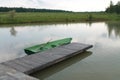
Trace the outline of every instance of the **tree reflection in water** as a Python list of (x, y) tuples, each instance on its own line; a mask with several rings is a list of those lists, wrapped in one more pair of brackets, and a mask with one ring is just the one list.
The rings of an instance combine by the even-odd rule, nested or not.
[(108, 29), (109, 37), (112, 36), (113, 32), (114, 33), (116, 37), (120, 37), (120, 23), (118, 22), (106, 22), (107, 27)]
[(12, 36), (16, 36), (17, 32), (14, 27), (11, 27), (10, 32)]

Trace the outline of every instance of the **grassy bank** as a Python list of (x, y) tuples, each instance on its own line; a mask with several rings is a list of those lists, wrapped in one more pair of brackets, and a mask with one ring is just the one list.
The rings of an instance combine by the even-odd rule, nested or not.
[(38, 23), (53, 22), (72, 22), (87, 21), (117, 21), (119, 20), (120, 22), (120, 15), (116, 14), (100, 13), (47, 13), (49, 12), (43, 13), (38, 13), (40, 12), (36, 13), (20, 13), (12, 12), (8, 12), (6, 13), (0, 13), (0, 24), (10, 24), (25, 23)]

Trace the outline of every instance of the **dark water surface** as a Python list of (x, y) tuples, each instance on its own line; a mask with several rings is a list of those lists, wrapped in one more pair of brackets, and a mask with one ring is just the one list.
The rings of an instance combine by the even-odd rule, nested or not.
[(38, 44), (52, 40), (61, 39), (67, 37), (71, 37), (73, 38), (73, 42), (79, 42), (83, 43), (92, 44), (93, 48), (89, 50), (89, 51), (76, 56), (65, 61), (61, 62), (46, 69), (33, 74), (32, 75), (41, 79), (42, 80), (119, 80), (120, 78), (120, 23), (118, 22), (97, 22), (92, 24), (84, 23), (76, 23), (62, 24), (58, 24), (38, 25), (25, 25), (17, 26), (19, 25), (4, 26), (0, 26), (0, 62), (2, 62), (24, 56), (26, 55), (23, 49), (30, 46), (37, 44)]

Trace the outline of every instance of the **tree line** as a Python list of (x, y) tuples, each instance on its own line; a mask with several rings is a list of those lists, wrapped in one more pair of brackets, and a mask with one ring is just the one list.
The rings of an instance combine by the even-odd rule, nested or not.
[(47, 9), (43, 9), (29, 8), (25, 8), (21, 7), (19, 8), (13, 7), (15, 8), (7, 7), (0, 7), (0, 12), (7, 12), (15, 10), (13, 11), (18, 12), (73, 12), (71, 11), (59, 10)]
[(116, 4), (114, 5), (112, 1), (111, 0), (110, 5), (106, 10), (105, 12), (110, 13), (115, 13), (120, 14), (120, 1)]

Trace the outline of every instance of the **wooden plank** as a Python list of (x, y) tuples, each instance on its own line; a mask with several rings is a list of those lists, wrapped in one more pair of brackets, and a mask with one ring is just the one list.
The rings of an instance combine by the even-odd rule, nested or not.
[(16, 70), (4, 65), (0, 64), (0, 80), (40, 80), (35, 78), (29, 76), (17, 71)]
[(6, 74), (7, 75), (0, 76), (0, 80), (18, 80), (14, 77), (12, 77)]
[(79, 50), (84, 50), (88, 49), (92, 47), (92, 45), (85, 44), (81, 43), (73, 43), (66, 45), (60, 47), (73, 50), (81, 51)]
[(22, 66), (17, 64), (12, 61), (8, 61), (3, 63), (2, 64), (10, 67), (18, 71), (23, 72), (27, 70), (28, 70), (28, 69)]
[(23, 62), (22, 61), (21, 59), (17, 59), (12, 61), (14, 62), (14, 63), (18, 65), (22, 66), (26, 68), (31, 68), (29, 69), (33, 68), (29, 65)]
[[(44, 55), (57, 56), (58, 54), (58, 58), (59, 57), (63, 56), (64, 55), (70, 54), (76, 52), (76, 50), (72, 50), (59, 47), (58, 47), (51, 49), (46, 51), (45, 50), (43, 55)], [(61, 56), (60, 56), (60, 55), (61, 55)]]
[[(38, 63), (34, 62), (31, 59), (29, 60), (24, 58), (20, 59), (22, 63), (22, 62), (25, 63), (26, 65), (29, 65), (31, 68), (34, 68), (36, 65), (38, 65)], [(40, 64), (40, 63), (39, 64)]]

